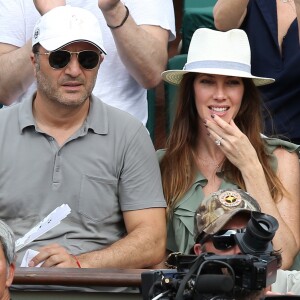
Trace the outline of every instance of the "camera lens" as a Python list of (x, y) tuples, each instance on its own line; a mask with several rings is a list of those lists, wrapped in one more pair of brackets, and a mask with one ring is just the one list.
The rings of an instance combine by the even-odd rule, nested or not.
[(273, 216), (269, 215), (259, 212), (251, 212), (251, 218), (248, 223), (246, 229), (244, 233), (238, 233), (234, 236), (239, 246), (243, 253), (248, 254), (254, 254), (267, 253), (273, 251), (272, 240), (278, 228), (278, 222)]

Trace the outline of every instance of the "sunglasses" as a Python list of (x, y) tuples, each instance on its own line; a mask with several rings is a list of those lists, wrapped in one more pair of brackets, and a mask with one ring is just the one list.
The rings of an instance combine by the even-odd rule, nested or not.
[(37, 52), (37, 54), (42, 55), (48, 55), (49, 59), (49, 65), (54, 69), (61, 69), (67, 66), (69, 63), (73, 54), (76, 54), (79, 63), (84, 69), (91, 70), (97, 67), (98, 64), (100, 59), (100, 53), (90, 50), (85, 50), (77, 52), (73, 52), (65, 50), (58, 50), (56, 51), (52, 51), (43, 53)]
[(234, 237), (237, 233), (241, 233), (245, 232), (246, 228), (241, 228), (243, 229), (233, 229), (221, 230), (216, 233), (212, 235), (207, 235), (198, 243), (203, 244), (209, 240), (211, 240), (215, 248), (219, 250), (228, 250), (235, 246), (236, 245), (236, 241)]

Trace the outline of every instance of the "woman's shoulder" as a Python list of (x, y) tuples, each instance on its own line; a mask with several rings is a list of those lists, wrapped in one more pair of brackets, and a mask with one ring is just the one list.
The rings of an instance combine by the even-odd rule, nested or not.
[(271, 138), (266, 136), (262, 134), (261, 136), (264, 141), (267, 152), (271, 154), (274, 153), (275, 150), (279, 150), (281, 149), (287, 151), (291, 153), (295, 152), (299, 157), (300, 145), (295, 144), (278, 138)]

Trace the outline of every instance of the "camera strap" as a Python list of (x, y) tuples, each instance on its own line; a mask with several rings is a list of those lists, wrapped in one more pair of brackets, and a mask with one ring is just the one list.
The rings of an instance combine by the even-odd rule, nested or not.
[(184, 277), (181, 282), (176, 295), (175, 300), (183, 300), (185, 299), (183, 295), (184, 291), (185, 288), (188, 281), (192, 276), (195, 272), (200, 266), (203, 261), (203, 254), (197, 258), (195, 262), (192, 266), (189, 271)]

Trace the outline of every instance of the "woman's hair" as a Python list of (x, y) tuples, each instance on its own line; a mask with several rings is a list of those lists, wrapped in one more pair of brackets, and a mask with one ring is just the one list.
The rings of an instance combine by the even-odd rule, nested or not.
[[(196, 171), (194, 157), (193, 153), (195, 152), (198, 141), (199, 125), (199, 118), (195, 103), (194, 89), (193, 84), (197, 73), (188, 73), (184, 75), (179, 87), (178, 104), (173, 126), (167, 142), (165, 154), (160, 163), (164, 195), (168, 205), (168, 214), (169, 216), (178, 202), (191, 186), (194, 180)], [(243, 78), (244, 88), (244, 93), (240, 109), (234, 121), (241, 131), (246, 135), (256, 151), (260, 162), (263, 168), (271, 195), (273, 199), (283, 195), (285, 190), (269, 163), (269, 156), (266, 152), (265, 146), (261, 134), (263, 128), (262, 123), (261, 102), (258, 90), (251, 79)], [(227, 181), (232, 182), (244, 190), (246, 190), (245, 184), (240, 170), (226, 158), (222, 167)]]

